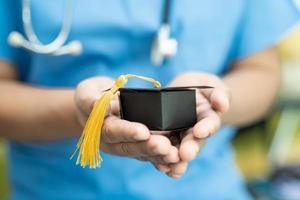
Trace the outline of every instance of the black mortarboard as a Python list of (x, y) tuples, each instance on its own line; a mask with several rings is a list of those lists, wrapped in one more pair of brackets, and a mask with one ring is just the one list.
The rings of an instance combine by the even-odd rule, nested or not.
[(195, 87), (178, 87), (156, 88), (151, 89), (129, 88), (120, 88), (120, 101), (121, 117), (126, 120), (130, 121), (139, 122), (146, 125), (150, 130), (171, 131), (185, 129), (192, 127), (197, 122), (196, 107), (196, 101), (195, 92), (196, 88), (201, 89), (209, 89), (209, 86), (200, 86)]

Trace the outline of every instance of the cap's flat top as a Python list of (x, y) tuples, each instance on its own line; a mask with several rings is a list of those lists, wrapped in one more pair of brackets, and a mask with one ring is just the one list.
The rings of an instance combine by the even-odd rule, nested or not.
[(214, 87), (208, 86), (188, 86), (184, 87), (169, 87), (153, 88), (121, 88), (118, 90), (123, 91), (145, 91), (154, 92), (171, 91), (184, 91), (198, 89), (211, 89)]

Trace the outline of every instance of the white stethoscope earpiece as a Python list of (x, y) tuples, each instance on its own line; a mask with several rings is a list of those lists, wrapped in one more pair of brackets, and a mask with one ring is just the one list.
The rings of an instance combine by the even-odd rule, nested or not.
[(153, 45), (151, 51), (151, 60), (152, 64), (156, 66), (160, 66), (163, 62), (165, 58), (170, 58), (174, 56), (177, 52), (177, 40), (173, 38), (170, 37), (170, 30), (169, 25), (165, 24), (163, 25), (162, 25), (153, 43)]
[(8, 37), (8, 42), (11, 46), (16, 47), (21, 47), (25, 40), (25, 39), (22, 34), (21, 34), (18, 32), (14, 31), (10, 33)]
[(63, 55), (69, 54), (72, 55), (80, 55), (82, 52), (82, 45), (80, 41), (76, 40), (72, 41), (65, 45), (58, 48), (54, 47), (55, 48), (50, 48), (49, 45), (44, 45), (32, 43), (24, 38), (24, 37), (21, 33), (14, 31), (9, 34), (8, 39), (8, 43), (12, 46), (17, 48), (22, 47), (28, 50), (39, 53), (44, 54), (50, 54), (58, 56)]

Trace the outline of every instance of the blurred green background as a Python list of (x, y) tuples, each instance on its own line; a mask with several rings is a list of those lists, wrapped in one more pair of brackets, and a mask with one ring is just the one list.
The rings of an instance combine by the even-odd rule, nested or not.
[(9, 190), (7, 179), (7, 173), (6, 156), (5, 158), (6, 154), (5, 143), (3, 140), (0, 140), (0, 199), (4, 199), (8, 196)]
[[(299, 124), (300, 120), (300, 91), (295, 91), (295, 89), (299, 88), (300, 72), (295, 69), (300, 69), (300, 28), (294, 30), (286, 39), (284, 39), (278, 47), (282, 63), (283, 73), (283, 82), (281, 91), (278, 100), (269, 116), (263, 121), (239, 131), (233, 141), (233, 145), (236, 151), (236, 159), (239, 166), (247, 181), (250, 182), (256, 178), (267, 177), (271, 172), (274, 167), (274, 160), (278, 159), (282, 161), (281, 165), (286, 165), (292, 163), (300, 163), (300, 158), (299, 154), (300, 150), (300, 128)], [(0, 140), (0, 199), (5, 199), (9, 193), (7, 171), (5, 140)], [(284, 150), (285, 154), (274, 154), (278, 157), (273, 158), (273, 163), (270, 159), (270, 150), (271, 144), (277, 144), (274, 141), (275, 134), (281, 140), (286, 138), (280, 138), (278, 136), (289, 137), (286, 135), (290, 135), (291, 142), (286, 141), (286, 145), (281, 147)], [(279, 148), (275, 145), (273, 150)]]

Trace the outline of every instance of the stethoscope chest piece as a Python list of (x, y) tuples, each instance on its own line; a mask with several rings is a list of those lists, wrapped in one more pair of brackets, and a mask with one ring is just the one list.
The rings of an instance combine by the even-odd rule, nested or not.
[(156, 66), (158, 66), (162, 65), (165, 59), (170, 59), (168, 58), (174, 57), (177, 52), (177, 40), (173, 38), (171, 38), (170, 34), (170, 21), (171, 5), (172, 1), (170, 0), (165, 0), (165, 4), (163, 8), (162, 19), (161, 25), (158, 32), (152, 44), (151, 53), (151, 63)]
[(168, 24), (163, 24), (165, 25), (162, 25), (153, 42), (151, 52), (151, 61), (153, 65), (158, 66), (162, 65), (163, 61), (167, 58), (168, 59), (174, 57), (177, 52), (177, 40), (173, 38), (170, 37), (170, 28)]

